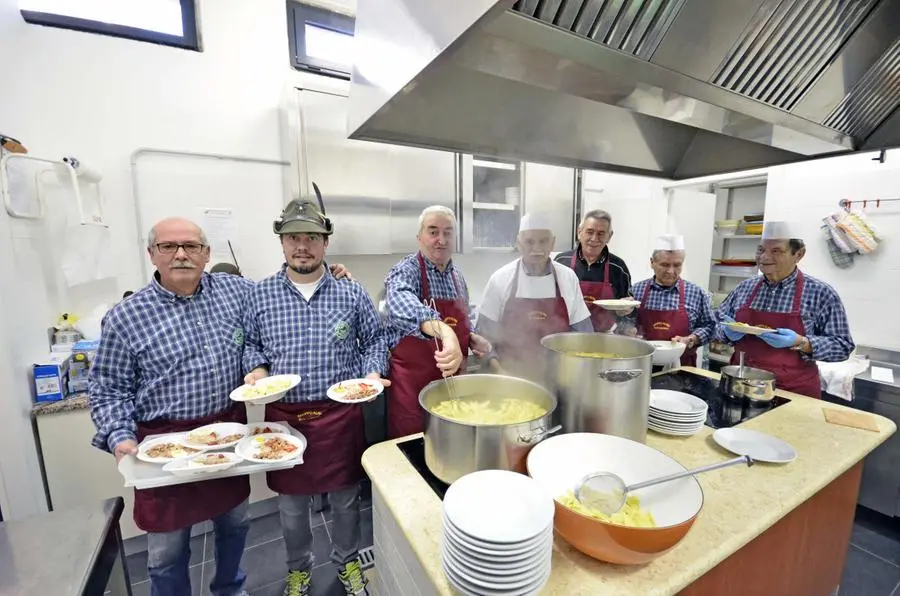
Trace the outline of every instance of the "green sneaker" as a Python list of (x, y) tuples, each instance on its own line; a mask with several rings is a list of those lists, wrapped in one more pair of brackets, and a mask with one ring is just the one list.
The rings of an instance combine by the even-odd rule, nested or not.
[(360, 561), (356, 559), (338, 568), (338, 578), (343, 585), (347, 596), (371, 596), (367, 588), (368, 583), (363, 573)]
[(311, 587), (311, 573), (308, 571), (290, 571), (287, 576), (283, 596), (309, 596)]

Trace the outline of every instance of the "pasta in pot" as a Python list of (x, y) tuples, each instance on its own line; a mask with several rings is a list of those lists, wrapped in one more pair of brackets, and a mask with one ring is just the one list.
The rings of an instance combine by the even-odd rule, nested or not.
[(468, 397), (464, 399), (449, 399), (441, 402), (431, 409), (432, 413), (456, 422), (470, 424), (499, 425), (514, 424), (532, 421), (547, 414), (547, 409), (533, 402), (516, 398), (479, 399), (475, 397)]
[(638, 497), (631, 495), (627, 496), (625, 504), (618, 512), (610, 516), (598, 510), (589, 507), (580, 502), (575, 495), (573, 489), (569, 491), (556, 499), (559, 503), (577, 513), (608, 523), (625, 526), (643, 528), (653, 528), (657, 525), (651, 513), (641, 508)]

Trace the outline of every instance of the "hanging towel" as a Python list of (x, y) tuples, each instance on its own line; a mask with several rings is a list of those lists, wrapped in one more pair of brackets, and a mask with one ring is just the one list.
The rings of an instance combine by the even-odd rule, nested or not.
[(851, 245), (849, 240), (842, 230), (838, 227), (837, 223), (841, 216), (841, 213), (834, 213), (823, 219), (823, 224), (827, 227), (832, 240), (835, 245), (841, 252), (849, 254), (854, 254), (858, 251)]
[(877, 248), (878, 242), (867, 221), (856, 212), (851, 211), (841, 214), (836, 225), (845, 234), (849, 241), (850, 246), (854, 248), (861, 254), (868, 254), (872, 252)]
[(853, 390), (855, 377), (866, 370), (870, 363), (868, 359), (853, 355), (846, 361), (833, 363), (817, 362), (820, 375), (821, 390), (847, 401), (852, 401), (854, 394)]
[(843, 269), (849, 268), (853, 265), (855, 252), (846, 252), (840, 249), (833, 239), (831, 229), (827, 223), (823, 223), (820, 229), (825, 237), (825, 241), (830, 255), (833, 262), (838, 268)]

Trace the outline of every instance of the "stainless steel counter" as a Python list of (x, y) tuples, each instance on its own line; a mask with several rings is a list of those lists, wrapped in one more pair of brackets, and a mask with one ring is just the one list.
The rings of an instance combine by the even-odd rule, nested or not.
[(0, 595), (5, 596), (101, 596), (109, 589), (112, 596), (131, 595), (130, 583), (123, 560), (124, 551), (119, 530), (119, 521), (124, 507), (123, 498), (117, 497), (89, 507), (74, 508), (10, 522), (0, 523)]

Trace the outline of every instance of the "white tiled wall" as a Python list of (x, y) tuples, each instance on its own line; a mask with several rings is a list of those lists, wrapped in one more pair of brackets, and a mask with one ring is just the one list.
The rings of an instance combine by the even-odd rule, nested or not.
[(896, 313), (900, 284), (900, 203), (884, 203), (879, 209), (870, 204), (866, 211), (884, 239), (877, 252), (869, 256), (857, 257), (854, 266), (848, 269), (838, 269), (832, 263), (819, 228), (822, 217), (837, 210), (839, 199), (858, 200), (884, 198), (900, 198), (900, 149), (888, 152), (885, 164), (871, 160), (878, 154), (865, 154), (821, 160), (771, 169), (768, 181), (766, 203), (766, 219), (788, 220), (796, 227), (798, 235), (807, 241), (807, 255), (800, 265), (804, 271), (831, 284), (841, 296), (849, 317), (853, 336), (857, 343), (900, 350), (900, 318)]

